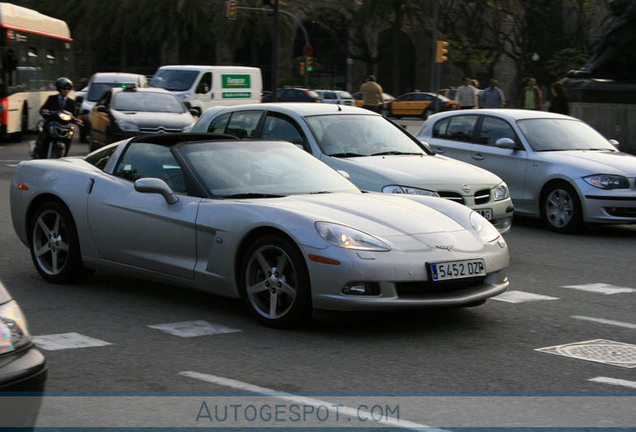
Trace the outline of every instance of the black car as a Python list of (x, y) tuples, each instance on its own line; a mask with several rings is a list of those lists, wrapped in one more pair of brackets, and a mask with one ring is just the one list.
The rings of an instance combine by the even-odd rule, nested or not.
[(90, 115), (90, 125), (89, 150), (93, 151), (109, 143), (140, 135), (167, 132), (189, 132), (195, 120), (194, 116), (179, 99), (172, 93), (164, 89), (156, 88), (140, 88), (132, 85), (108, 90), (98, 101), (96, 106), (92, 108)]
[[(310, 89), (302, 88), (280, 88), (277, 92), (277, 102), (322, 102), (320, 95), (315, 91)], [(267, 92), (267, 94), (263, 93), (262, 102), (271, 102), (271, 92)]]
[[(11, 296), (0, 281), (0, 428), (11, 426), (25, 427), (34, 425), (42, 400), (40, 393), (44, 391), (47, 373), (47, 369), (45, 357), (34, 345), (23, 314), (17, 303)], [(20, 397), (21, 392), (29, 392), (29, 397)]]

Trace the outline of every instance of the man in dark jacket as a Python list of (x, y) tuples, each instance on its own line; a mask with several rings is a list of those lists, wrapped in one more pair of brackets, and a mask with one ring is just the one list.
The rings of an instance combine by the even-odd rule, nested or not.
[[(56, 80), (56, 87), (58, 91), (58, 94), (49, 96), (48, 98), (40, 109), (40, 115), (42, 115), (48, 123), (48, 117), (52, 112), (59, 111), (67, 111), (72, 114), (74, 114), (75, 106), (75, 101), (68, 96), (69, 92), (72, 90), (73, 84), (71, 80), (65, 77), (61, 77)], [(47, 149), (41, 143), (42, 137), (38, 137), (36, 148), (34, 152), (38, 158), (46, 158), (46, 153)], [(66, 145), (66, 150), (65, 155), (69, 154), (71, 144), (71, 140), (67, 140)], [(47, 126), (46, 122), (44, 127), (46, 131)]]

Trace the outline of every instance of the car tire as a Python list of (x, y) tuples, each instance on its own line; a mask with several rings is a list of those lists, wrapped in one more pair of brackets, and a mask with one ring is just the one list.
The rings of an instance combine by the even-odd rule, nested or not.
[(278, 235), (269, 234), (259, 238), (249, 246), (242, 262), (239, 285), (242, 297), (251, 313), (262, 323), (270, 327), (281, 328), (297, 327), (311, 319), (311, 293), (308, 270), (298, 247), (290, 240), (285, 237)]
[(61, 203), (57, 201), (46, 201), (35, 211), (30, 224), (30, 251), (34, 265), (43, 278), (52, 283), (62, 283), (75, 282), (89, 276), (93, 272), (84, 267), (81, 260), (80, 246), (75, 223), (69, 210)]
[(426, 108), (423, 112), (421, 117), (425, 120), (428, 119), (429, 116), (435, 113), (435, 110), (432, 108)]
[(559, 182), (551, 185), (546, 188), (542, 195), (541, 204), (541, 216), (544, 222), (555, 232), (568, 233), (575, 233), (580, 231), (583, 226), (582, 208), (578, 195), (572, 186), (563, 182)]

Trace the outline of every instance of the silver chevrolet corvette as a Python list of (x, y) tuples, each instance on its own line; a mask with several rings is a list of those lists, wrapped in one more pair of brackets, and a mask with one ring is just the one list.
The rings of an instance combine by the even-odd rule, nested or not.
[(312, 309), (345, 310), (374, 310), (437, 306), (475, 306), (504, 291), (509, 285), (505, 270), (509, 263), (508, 247), (498, 231), (484, 217), (462, 205), (435, 197), (361, 192), (342, 175), (294, 145), (280, 141), (239, 141), (227, 136), (203, 134), (168, 134), (138, 137), (114, 143), (84, 157), (20, 162), (14, 174), (10, 192), (12, 219), (16, 234), (30, 250), (36, 270), (51, 283), (73, 282), (89, 276), (96, 268), (116, 271), (188, 287), (203, 289), (221, 296), (241, 298), (259, 321), (272, 327), (292, 327), (310, 318)]

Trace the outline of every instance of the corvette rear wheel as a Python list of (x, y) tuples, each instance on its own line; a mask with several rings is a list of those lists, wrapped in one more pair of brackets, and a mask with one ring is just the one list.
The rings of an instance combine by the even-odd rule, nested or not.
[(78, 236), (72, 216), (65, 206), (55, 201), (49, 201), (40, 206), (35, 213), (31, 223), (31, 236), (30, 249), (33, 262), (39, 273), (49, 282), (56, 283), (74, 282), (89, 275), (90, 271), (84, 268), (82, 264)]
[(565, 183), (556, 183), (548, 188), (543, 195), (541, 206), (542, 218), (550, 227), (553, 231), (565, 233), (572, 233), (580, 231), (583, 225), (582, 218), (582, 208), (576, 191), (569, 185)]
[(272, 327), (285, 328), (296, 326), (311, 318), (311, 293), (307, 268), (299, 250), (291, 241), (281, 236), (267, 235), (260, 238), (250, 245), (242, 264), (241, 273), (241, 289), (244, 300), (252, 313), (264, 324)]

